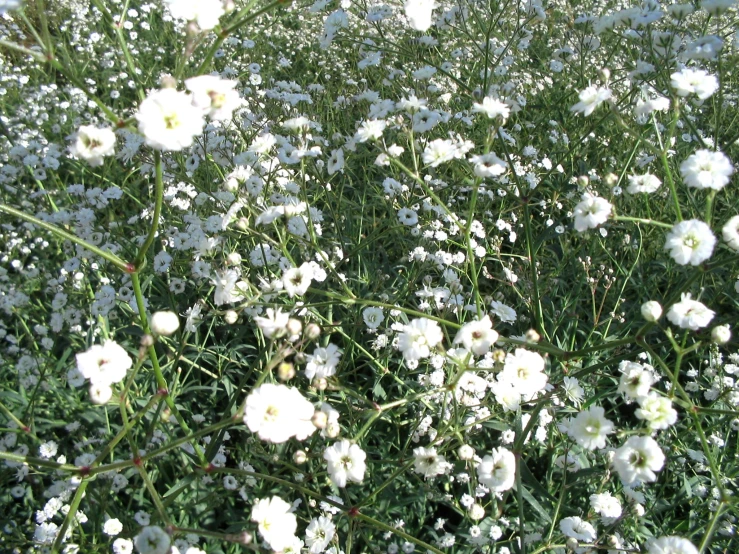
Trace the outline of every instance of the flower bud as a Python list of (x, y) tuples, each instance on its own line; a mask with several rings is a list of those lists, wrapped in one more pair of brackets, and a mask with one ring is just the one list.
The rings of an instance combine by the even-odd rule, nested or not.
[(713, 328), (711, 334), (711, 340), (715, 343), (719, 345), (723, 345), (729, 342), (731, 338), (731, 333), (730, 329), (728, 325), (720, 325)]
[(610, 79), (611, 73), (609, 69), (605, 67), (599, 70), (599, 76), (606, 84)]
[(227, 324), (231, 325), (235, 323), (238, 319), (238, 314), (236, 311), (232, 310), (228, 310), (224, 315), (224, 319)]
[(248, 229), (248, 219), (244, 217), (242, 217), (237, 220), (235, 225), (238, 229), (243, 231)]
[(527, 342), (537, 343), (539, 342), (541, 338), (539, 334), (536, 330), (532, 329), (531, 329), (526, 332), (526, 338)]
[(227, 264), (233, 266), (237, 266), (241, 264), (242, 260), (242, 256), (237, 252), (233, 252), (228, 255), (228, 256), (226, 260)]
[(146, 334), (141, 337), (141, 339), (140, 344), (141, 348), (147, 348), (153, 345), (154, 343), (154, 339), (151, 334)]
[(615, 174), (611, 172), (606, 175), (604, 179), (605, 183), (610, 187), (613, 187), (618, 181), (618, 176)]
[(485, 511), (483, 507), (478, 503), (474, 503), (469, 510), (469, 517), (474, 521), (479, 521), (485, 517)]
[(459, 459), (464, 460), (471, 460), (474, 458), (475, 452), (474, 448), (469, 445), (465, 444), (460, 446), (457, 452)]
[(658, 302), (654, 301), (649, 301), (641, 305), (641, 312), (642, 316), (646, 321), (651, 322), (655, 322), (661, 317), (662, 313), (662, 307)]
[(315, 412), (311, 420), (314, 426), (319, 429), (324, 429), (328, 422), (328, 415), (324, 412), (319, 410)]
[(340, 431), (340, 426), (335, 422), (330, 422), (326, 427), (326, 435), (330, 438), (335, 438), (339, 435)]
[(165, 336), (171, 336), (179, 327), (179, 319), (177, 314), (171, 311), (160, 311), (152, 314), (151, 325), (151, 329), (156, 335)]
[(584, 175), (583, 176), (579, 176), (577, 179), (577, 184), (582, 187), (586, 187), (589, 183), (589, 177)]
[(286, 328), (289, 336), (297, 336), (301, 334), (302, 330), (302, 324), (300, 320), (291, 317), (288, 321)]
[(311, 323), (306, 326), (305, 331), (305, 338), (309, 340), (314, 340), (318, 338), (321, 334), (321, 330), (320, 326), (314, 323)]
[(318, 378), (320, 379), (315, 379), (312, 384), (317, 390), (321, 391), (325, 391), (328, 385), (327, 379), (325, 378)]
[(160, 78), (160, 88), (164, 89), (167, 88), (177, 88), (177, 80), (171, 75), (167, 74), (163, 74)]
[(639, 504), (634, 504), (633, 509), (634, 512), (637, 517), (641, 517), (644, 515), (645, 511), (643, 505)]
[(571, 537), (567, 539), (566, 544), (566, 548), (571, 551), (575, 551), (578, 548), (579, 544), (576, 538)]
[(307, 456), (306, 452), (302, 450), (299, 450), (295, 452), (293, 456), (293, 460), (295, 464), (300, 465), (306, 462), (307, 460)]
[(281, 362), (278, 367), (278, 378), (284, 382), (289, 380), (293, 378), (296, 374), (293, 363), (288, 362)]

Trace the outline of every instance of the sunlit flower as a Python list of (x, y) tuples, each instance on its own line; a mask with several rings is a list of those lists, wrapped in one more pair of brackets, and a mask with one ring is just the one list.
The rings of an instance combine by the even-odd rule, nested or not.
[(586, 449), (591, 450), (605, 448), (607, 435), (615, 432), (615, 427), (611, 421), (604, 417), (605, 410), (599, 406), (591, 406), (586, 410), (579, 412), (575, 418), (570, 421), (568, 432), (571, 437), (581, 446)]
[(665, 460), (665, 456), (656, 441), (650, 437), (631, 436), (625, 444), (616, 450), (612, 463), (624, 485), (633, 485), (639, 483), (653, 482), (657, 479), (656, 472), (662, 469)]
[(192, 145), (195, 136), (201, 134), (204, 124), (203, 111), (192, 104), (192, 99), (190, 95), (171, 88), (152, 91), (141, 104), (135, 116), (139, 124), (138, 128), (140, 133), (144, 135), (147, 145), (160, 150), (179, 151)]
[(657, 539), (649, 545), (648, 554), (698, 554), (698, 550), (689, 540), (676, 536), (665, 536)]
[(612, 205), (605, 199), (586, 192), (582, 196), (581, 202), (576, 205), (574, 211), (574, 218), (575, 216), (574, 227), (578, 232), (582, 232), (588, 229), (595, 228), (606, 221), (612, 213)]
[(404, 326), (402, 331), (399, 336), (398, 347), (406, 360), (416, 360), (429, 357), (432, 349), (443, 340), (443, 334), (437, 322), (426, 318), (413, 319), (408, 325)]
[(116, 137), (115, 133), (109, 128), (98, 128), (89, 125), (87, 126), (81, 126), (78, 131), (74, 136), (74, 142), (70, 148), (70, 153), (77, 158), (86, 160), (90, 166), (95, 167), (101, 166), (104, 161), (104, 157), (113, 155), (115, 147)]
[(324, 460), (327, 462), (329, 476), (334, 484), (340, 488), (344, 488), (348, 482), (362, 483), (366, 469), (366, 453), (356, 444), (354, 444), (347, 440), (342, 440), (325, 449), (323, 455)]
[(484, 457), (477, 466), (477, 473), (479, 482), (488, 487), (495, 492), (502, 492), (512, 488), (515, 480), (515, 457), (512, 452), (503, 447), (499, 447), (492, 450), (491, 454)]
[(690, 293), (683, 293), (681, 296), (681, 301), (671, 306), (667, 313), (668, 320), (679, 327), (695, 331), (708, 325), (714, 317), (715, 313), (700, 302), (692, 299)]
[(734, 171), (734, 167), (728, 157), (720, 151), (715, 151), (700, 149), (690, 156), (680, 164), (680, 173), (687, 186), (704, 189), (709, 188), (715, 190), (720, 190), (728, 184)]
[(435, 0), (406, 0), (404, 7), (405, 14), (409, 21), (411, 28), (417, 31), (424, 32), (428, 30), (432, 24), (432, 14), (435, 4)]
[(610, 89), (603, 87), (598, 87), (591, 85), (579, 93), (579, 102), (574, 105), (570, 108), (570, 111), (581, 113), (585, 116), (590, 116), (598, 106), (612, 97), (612, 93)]
[(239, 82), (232, 80), (228, 80), (212, 75), (202, 75), (185, 80), (185, 87), (192, 92), (192, 101), (195, 106), (203, 110), (206, 115), (214, 120), (231, 120), (233, 111), (242, 106), (243, 102), (235, 88)]
[(716, 239), (708, 225), (702, 221), (693, 219), (682, 221), (674, 225), (672, 229), (667, 236), (665, 249), (670, 251), (670, 255), (679, 265), (699, 265), (711, 257), (716, 243)]
[(171, 541), (170, 537), (164, 530), (157, 526), (145, 526), (134, 538), (134, 543), (137, 549), (140, 554), (167, 554), (170, 549)]
[(687, 96), (694, 93), (699, 99), (704, 100), (708, 98), (718, 90), (719, 84), (716, 77), (701, 69), (684, 68), (684, 69), (671, 75), (671, 85), (679, 96)]
[(426, 478), (432, 477), (443, 474), (450, 470), (452, 465), (445, 461), (444, 456), (437, 454), (436, 449), (431, 447), (427, 448), (419, 447), (413, 450), (414, 458), (414, 470), (422, 475)]

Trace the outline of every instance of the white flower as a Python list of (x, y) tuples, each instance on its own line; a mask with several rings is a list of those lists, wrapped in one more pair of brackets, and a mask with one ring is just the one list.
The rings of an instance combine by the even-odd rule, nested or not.
[(413, 450), (414, 458), (414, 471), (421, 474), (426, 478), (433, 477), (437, 475), (445, 474), (451, 467), (451, 464), (447, 463), (444, 456), (437, 454), (436, 449), (431, 447), (429, 448), (419, 447)]
[(239, 277), (239, 272), (235, 269), (229, 269), (218, 272), (211, 280), (215, 286), (214, 299), (214, 304), (217, 306), (236, 302), (240, 296), (237, 293), (236, 287)]
[(289, 313), (283, 313), (280, 308), (275, 309), (271, 308), (266, 308), (266, 317), (255, 316), (254, 320), (257, 324), (266, 338), (280, 337), (286, 333), (289, 319)]
[(716, 314), (699, 301), (692, 300), (690, 292), (681, 294), (681, 301), (671, 306), (667, 313), (667, 317), (673, 324), (685, 329), (689, 329), (694, 331), (707, 326)]
[(354, 444), (347, 440), (342, 440), (325, 449), (323, 456), (328, 465), (328, 472), (331, 480), (338, 488), (344, 488), (348, 481), (358, 483), (362, 482), (366, 469), (366, 454), (358, 445)]
[(720, 190), (728, 184), (734, 171), (734, 167), (728, 157), (720, 151), (714, 151), (699, 149), (680, 164), (680, 173), (687, 186), (697, 188), (704, 189), (709, 188), (715, 190)]
[(404, 7), (405, 14), (409, 21), (411, 28), (417, 31), (424, 32), (428, 30), (432, 24), (432, 14), (435, 4), (435, 0), (406, 0)]
[(78, 131), (74, 136), (74, 142), (70, 149), (70, 153), (77, 158), (83, 159), (88, 162), (90, 166), (97, 167), (103, 164), (103, 158), (114, 154), (116, 135), (110, 128), (97, 128), (93, 126), (81, 126)]
[(224, 8), (224, 4), (222, 0), (164, 0), (172, 16), (177, 19), (196, 22), (199, 28), (204, 31), (212, 29), (218, 25), (219, 19), (225, 12)]
[(443, 340), (443, 334), (437, 322), (431, 320), (426, 318), (413, 319), (408, 325), (403, 326), (403, 330), (399, 336), (398, 347), (401, 351), (406, 361), (415, 360), (429, 357), (432, 349)]
[(121, 522), (116, 518), (112, 518), (107, 520), (106, 520), (103, 526), (103, 533), (110, 536), (115, 536), (119, 534), (123, 530), (123, 526)]
[(598, 106), (612, 97), (612, 92), (608, 88), (591, 85), (579, 93), (579, 102), (571, 107), (570, 111), (582, 113), (585, 116), (589, 116)]
[(173, 334), (179, 327), (179, 319), (176, 313), (169, 311), (160, 311), (153, 314), (151, 320), (151, 329), (156, 335), (168, 336)]
[(335, 526), (330, 518), (323, 516), (312, 519), (306, 529), (306, 539), (305, 544), (308, 546), (310, 554), (319, 554), (325, 551), (335, 534)]
[(502, 492), (512, 488), (515, 480), (515, 457), (512, 452), (503, 447), (499, 447), (492, 450), (491, 454), (484, 457), (477, 465), (477, 473), (479, 482), (488, 487), (494, 492)]
[(364, 322), (369, 329), (377, 329), (382, 323), (384, 319), (384, 314), (382, 308), (376, 307), (368, 307), (363, 310), (362, 314)]
[(118, 538), (112, 544), (112, 548), (113, 554), (132, 554), (134, 548), (133, 543), (130, 539)]
[(633, 399), (648, 395), (651, 387), (656, 381), (654, 375), (641, 364), (627, 361), (622, 361), (619, 365), (620, 377), (618, 391)]
[(275, 552), (281, 551), (283, 546), (292, 542), (297, 528), (297, 520), (295, 514), (291, 512), (292, 506), (277, 496), (258, 500), (253, 506), (250, 520), (258, 524), (259, 533)]
[(139, 534), (134, 537), (134, 543), (137, 549), (140, 554), (168, 554), (170, 549), (171, 541), (170, 537), (164, 530), (157, 526), (147, 526), (142, 529)]
[(320, 379), (332, 376), (336, 373), (336, 368), (341, 358), (342, 352), (336, 345), (330, 343), (325, 347), (317, 347), (312, 354), (306, 355), (306, 359), (307, 363), (305, 371), (306, 377), (311, 380), (316, 379)]
[(562, 533), (569, 537), (574, 538), (580, 541), (588, 543), (593, 543), (597, 537), (596, 529), (589, 523), (576, 516), (562, 519), (559, 526)]
[(635, 413), (637, 417), (646, 421), (652, 430), (666, 429), (677, 421), (677, 412), (672, 408), (672, 404), (670, 400), (655, 393), (652, 393), (638, 398), (639, 407)]
[(604, 417), (604, 409), (599, 406), (591, 406), (586, 410), (579, 412), (577, 416), (569, 422), (568, 433), (572, 439), (576, 441), (579, 445), (588, 450), (594, 450), (606, 447), (606, 438), (608, 434), (612, 434), (615, 430), (613, 423)]
[(344, 157), (343, 148), (338, 148), (340, 149), (333, 150), (329, 159), (327, 163), (327, 171), (329, 175), (333, 175), (337, 172), (342, 171), (344, 167)]
[(126, 351), (114, 341), (107, 340), (101, 345), (94, 345), (85, 352), (76, 355), (77, 368), (83, 377), (90, 380), (93, 384), (110, 386), (112, 384), (122, 381), (133, 364), (132, 360)]
[(144, 135), (147, 145), (160, 150), (178, 151), (191, 146), (194, 136), (201, 134), (204, 124), (202, 109), (193, 106), (191, 96), (183, 92), (179, 92), (171, 88), (152, 91), (141, 104), (135, 116), (139, 123), (138, 128), (140, 133)]
[(590, 503), (593, 509), (603, 517), (606, 518), (617, 518), (621, 516), (622, 512), (622, 507), (620, 501), (616, 498), (612, 496), (610, 492), (605, 492), (598, 494), (594, 494), (590, 496)]
[(699, 99), (704, 100), (711, 96), (718, 90), (719, 84), (717, 78), (703, 70), (699, 69), (694, 69), (686, 68), (681, 71), (671, 74), (671, 84), (679, 96), (687, 96), (694, 93)]
[(386, 121), (382, 120), (366, 120), (368, 121), (363, 121), (355, 135), (356, 140), (361, 143), (371, 140), (377, 139), (381, 137), (387, 125)]
[(506, 356), (503, 369), (497, 376), (498, 381), (502, 383), (510, 383), (516, 393), (520, 394), (526, 402), (533, 399), (539, 391), (543, 390), (548, 380), (547, 375), (543, 373), (545, 365), (545, 361), (538, 353), (529, 351), (518, 347), (513, 354), (509, 353)]
[(454, 339), (453, 344), (462, 343), (465, 348), (475, 354), (481, 356), (487, 353), (495, 342), (498, 340), (498, 333), (492, 329), (492, 323), (489, 316), (487, 315), (480, 320), (467, 323), (461, 327)]
[(303, 440), (312, 434), (316, 429), (311, 420), (315, 411), (313, 406), (297, 389), (269, 383), (265, 383), (252, 391), (247, 397), (244, 416), (244, 422), (253, 433), (257, 433), (260, 439), (274, 443), (282, 443), (294, 436), (299, 440)]
[(476, 176), (485, 178), (496, 177), (502, 175), (508, 171), (508, 164), (494, 153), (492, 152), (484, 155), (475, 155), (470, 157), (469, 162), (474, 165), (473, 171)]
[(648, 193), (653, 193), (660, 187), (661, 183), (659, 178), (649, 173), (642, 175), (632, 175), (628, 177), (629, 184), (626, 190), (629, 194)]
[(515, 310), (509, 306), (500, 302), (494, 300), (490, 302), (490, 310), (493, 315), (498, 317), (499, 320), (504, 323), (509, 322), (511, 323), (517, 321), (517, 314)]
[(292, 268), (288, 269), (283, 273), (282, 282), (285, 290), (291, 298), (295, 296), (301, 296), (306, 293), (313, 279), (314, 273), (313, 266), (307, 262), (302, 264), (299, 268)]
[(449, 161), (455, 158), (457, 153), (457, 147), (450, 139), (435, 139), (427, 144), (422, 155), (423, 162), (431, 167), (437, 167), (441, 164)]
[(616, 450), (612, 463), (624, 485), (633, 485), (637, 483), (654, 482), (657, 478), (655, 472), (661, 470), (664, 464), (665, 457), (656, 441), (650, 437), (631, 436), (625, 444)]
[(664, 249), (670, 251), (670, 256), (680, 265), (689, 265), (697, 266), (711, 257), (716, 243), (716, 239), (708, 225), (702, 221), (693, 219), (682, 221), (674, 225), (667, 237)]
[(649, 545), (648, 554), (698, 554), (699, 552), (697, 548), (688, 540), (677, 536), (666, 536), (664, 537), (660, 537)]
[(729, 219), (722, 229), (723, 238), (727, 245), (734, 250), (739, 251), (739, 214)]
[(641, 314), (644, 319), (649, 322), (656, 322), (661, 317), (662, 313), (662, 308), (660, 304), (656, 301), (647, 301), (640, 307)]
[(500, 117), (502, 120), (506, 120), (509, 116), (510, 112), (510, 107), (505, 102), (493, 97), (487, 96), (483, 98), (482, 103), (473, 103), (472, 113), (484, 113), (488, 118), (493, 119)]
[(605, 199), (598, 197), (586, 192), (582, 196), (581, 202), (576, 205), (574, 211), (574, 215), (575, 219), (574, 226), (579, 233), (591, 228), (595, 228), (606, 221), (610, 215), (612, 210), (612, 205)]
[(238, 109), (243, 103), (235, 88), (238, 82), (233, 80), (228, 80), (212, 75), (202, 75), (185, 80), (185, 87), (192, 92), (192, 101), (194, 105), (202, 110), (209, 117), (214, 120), (230, 120), (234, 110)]

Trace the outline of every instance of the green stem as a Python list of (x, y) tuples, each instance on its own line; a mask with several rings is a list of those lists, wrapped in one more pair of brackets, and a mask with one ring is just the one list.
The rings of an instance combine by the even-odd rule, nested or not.
[(52, 554), (58, 553), (64, 541), (65, 543), (67, 531), (75, 517), (86, 489), (90, 481), (89, 479), (83, 479), (79, 485), (71, 503), (67, 514), (58, 532), (51, 549)]
[(673, 225), (650, 219), (639, 218), (635, 217), (618, 215), (615, 215), (611, 218), (616, 221), (632, 222), (658, 226), (663, 228), (672, 229)]
[(145, 261), (147, 252), (156, 238), (163, 201), (163, 178), (161, 154), (157, 149), (154, 153), (155, 159), (155, 179), (154, 202), (154, 209), (152, 219), (152, 225), (145, 241), (142, 245), (135, 259), (134, 264), (137, 270), (140, 269)]
[(123, 271), (127, 273), (131, 271), (132, 267), (114, 254), (102, 250), (82, 239), (52, 224), (43, 221), (22, 211), (11, 207), (4, 204), (0, 204), (0, 212), (4, 212), (24, 220), (40, 227), (63, 239), (69, 240), (92, 252), (108, 261)]

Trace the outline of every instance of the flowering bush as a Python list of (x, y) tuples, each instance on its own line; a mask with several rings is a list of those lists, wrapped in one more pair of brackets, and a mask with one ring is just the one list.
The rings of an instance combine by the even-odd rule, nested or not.
[(739, 411), (739, 350), (732, 334), (739, 311), (738, 79), (739, 15), (734, 0), (610, 7), (611, 3), (516, 0), (493, 3), (437, 1), (139, 0), (0, 1), (0, 136), (0, 363), (1, 551), (6, 552), (189, 554), (253, 551), (292, 554), (633, 552), (684, 554), (736, 552)]

